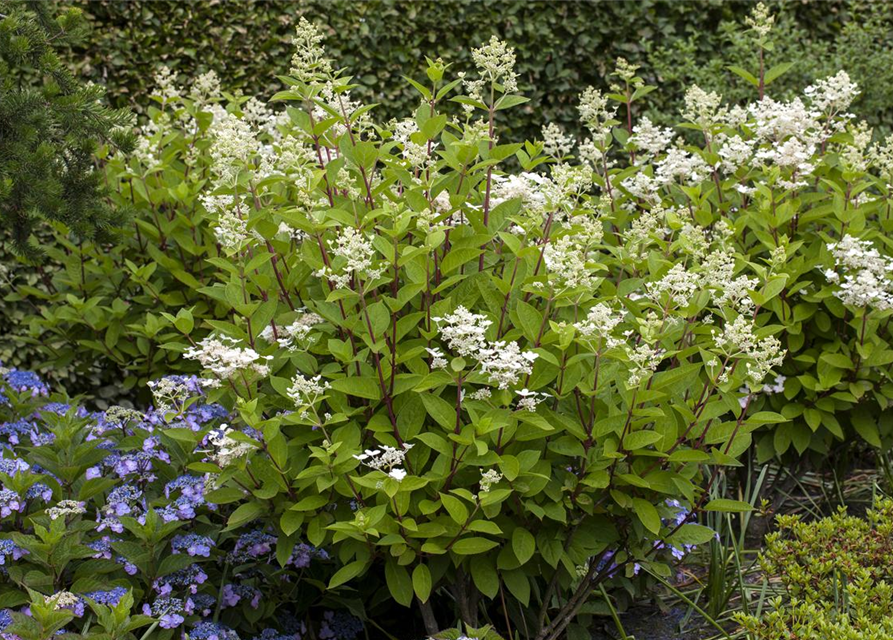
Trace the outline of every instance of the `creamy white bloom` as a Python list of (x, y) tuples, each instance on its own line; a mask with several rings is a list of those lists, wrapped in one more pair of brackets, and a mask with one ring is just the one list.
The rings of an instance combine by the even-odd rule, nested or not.
[(462, 357), (476, 357), (484, 349), (487, 343), (485, 336), (487, 329), (492, 323), (486, 316), (472, 313), (461, 304), (454, 312), (443, 317), (433, 317), (433, 321), (438, 324), (441, 337), (445, 340), (450, 348)]
[(616, 113), (616, 107), (609, 107), (609, 97), (591, 86), (586, 88), (580, 97), (578, 108), (582, 123), (593, 133), (593, 142), (597, 145), (604, 145), (607, 137), (610, 132), (610, 124)]
[(858, 307), (871, 307), (881, 311), (893, 308), (893, 259), (881, 255), (870, 241), (859, 239), (847, 234), (837, 243), (832, 243), (827, 246), (834, 258), (838, 272), (830, 270), (825, 272), (826, 278), (833, 283), (839, 283), (839, 289), (833, 294), (845, 304)]
[(211, 70), (206, 73), (199, 76), (194, 80), (190, 91), (190, 98), (198, 104), (203, 104), (220, 96), (221, 90), (220, 80), (215, 71)]
[(643, 116), (640, 120), (638, 124), (633, 127), (633, 135), (628, 139), (631, 143), (635, 144), (637, 148), (651, 155), (657, 155), (662, 152), (672, 143), (675, 137), (672, 128), (655, 126), (647, 116)]
[(228, 111), (219, 105), (215, 104), (208, 109), (213, 113), (213, 119), (209, 131), (212, 141), (210, 153), (213, 162), (212, 171), (221, 183), (228, 184), (235, 180), (239, 172), (250, 167), (252, 159), (258, 155), (261, 146), (249, 122)]
[(522, 375), (528, 375), (532, 373), (533, 364), (539, 354), (531, 351), (522, 351), (516, 342), (497, 341), (492, 343), (486, 348), (480, 350), (476, 356), (480, 363), (482, 373), (488, 374), (490, 382), (498, 385), (499, 389), (507, 389), (517, 383)]
[(660, 349), (652, 347), (644, 342), (642, 342), (635, 347), (625, 346), (626, 355), (630, 362), (631, 367), (627, 381), (628, 387), (635, 387), (652, 374), (660, 363), (664, 352)]
[(667, 184), (678, 180), (693, 186), (705, 180), (709, 175), (709, 170), (704, 160), (697, 154), (678, 147), (669, 148), (665, 157), (656, 163), (655, 176), (660, 183)]
[(272, 356), (261, 357), (253, 348), (243, 348), (239, 346), (240, 341), (225, 335), (213, 334), (208, 336), (196, 345), (188, 348), (184, 353), (185, 358), (198, 360), (203, 367), (221, 378), (228, 379), (241, 372), (252, 372), (262, 377), (269, 375), (270, 368), (262, 362), (272, 359)]
[(268, 326), (258, 335), (268, 343), (276, 342), (280, 347), (292, 352), (297, 351), (305, 342), (313, 327), (324, 322), (323, 318), (315, 313), (305, 311), (289, 325), (282, 327), (278, 327), (275, 333), (272, 326)]
[(364, 453), (352, 456), (357, 460), (375, 470), (389, 471), (404, 464), (405, 456), (414, 445), (406, 443), (404, 443), (401, 448), (397, 448), (384, 445), (380, 449), (366, 450)]
[(779, 102), (767, 97), (762, 100), (750, 103), (748, 109), (753, 119), (754, 132), (760, 141), (777, 142), (792, 136), (806, 142), (815, 142), (821, 129), (818, 119), (822, 116), (818, 109), (807, 107), (798, 97), (789, 102)]
[(769, 13), (768, 7), (763, 3), (759, 2), (749, 16), (745, 18), (745, 24), (751, 28), (757, 35), (760, 40), (764, 40), (771, 31), (775, 20), (775, 16)]
[(169, 67), (162, 65), (153, 77), (155, 88), (152, 95), (161, 98), (164, 105), (181, 97), (180, 89), (176, 84), (176, 77), (172, 73)]
[(71, 515), (77, 515), (87, 513), (83, 503), (73, 500), (61, 500), (54, 506), (46, 510), (46, 514), (53, 520)]
[(661, 306), (670, 302), (677, 307), (687, 307), (692, 301), (695, 294), (699, 289), (700, 276), (693, 272), (686, 270), (682, 264), (677, 263), (658, 281), (645, 283), (647, 295), (657, 304)]
[(407, 473), (406, 471), (400, 468), (394, 468), (389, 471), (388, 476), (400, 482), (406, 477)]
[(623, 316), (606, 303), (600, 302), (593, 306), (589, 311), (585, 320), (574, 324), (575, 329), (581, 334), (583, 339), (589, 341), (602, 342), (606, 348), (612, 348), (622, 345), (621, 341), (612, 335), (613, 330), (623, 321)]
[(218, 429), (211, 431), (208, 436), (208, 441), (214, 448), (209, 457), (221, 467), (225, 467), (247, 455), (255, 449), (250, 443), (237, 440), (230, 435), (237, 432), (224, 424)]
[(852, 82), (849, 76), (845, 71), (841, 70), (835, 75), (818, 81), (804, 90), (804, 94), (811, 99), (814, 107), (827, 114), (834, 115), (846, 111), (860, 92), (856, 83)]
[[(747, 358), (746, 369), (752, 385), (759, 385), (772, 368), (782, 365), (785, 352), (777, 338), (771, 335), (760, 339), (756, 337), (754, 321), (744, 314), (740, 314), (731, 322), (727, 322), (721, 333), (717, 334), (714, 328), (714, 337), (716, 345), (729, 356)], [(720, 376), (719, 381), (724, 383), (728, 378), (728, 370)]]
[(502, 84), (506, 93), (511, 93), (517, 90), (517, 76), (514, 71), (516, 61), (513, 47), (509, 46), (494, 35), (486, 45), (472, 50), (472, 57), (482, 78), (489, 82)]
[(531, 412), (535, 412), (538, 404), (544, 401), (550, 397), (548, 393), (539, 393), (525, 388), (516, 392), (519, 397), (517, 405), (518, 410), (521, 410)]
[(547, 244), (543, 251), (543, 258), (551, 279), (556, 285), (558, 289), (573, 289), (579, 287), (592, 287), (594, 280), (594, 274), (588, 265), (587, 248), (584, 244), (577, 242), (576, 238), (570, 235), (565, 235)]
[(331, 280), (337, 288), (349, 288), (352, 276), (357, 275), (364, 276), (366, 280), (374, 280), (380, 277), (385, 267), (372, 268), (375, 252), (371, 239), (362, 232), (351, 227), (344, 227), (339, 232), (334, 241), (329, 241), (330, 248), (333, 255), (342, 259), (344, 264), (339, 267), (323, 268), (315, 275)]
[(684, 107), (681, 115), (690, 122), (696, 124), (706, 131), (716, 125), (724, 122), (727, 117), (727, 110), (721, 106), (722, 96), (715, 92), (706, 92), (695, 84), (687, 90), (684, 99)]
[(310, 23), (303, 16), (297, 25), (295, 35), (292, 42), (296, 48), (291, 61), (290, 75), (306, 83), (316, 80), (331, 73), (332, 69), (331, 62), (327, 57), (325, 50), (322, 44), (324, 37), (316, 26)]
[(554, 123), (550, 123), (542, 128), (542, 133), (545, 153), (556, 158), (562, 158), (571, 152), (575, 143), (573, 136), (564, 133), (558, 125)]
[(488, 493), (492, 487), (500, 482), (503, 476), (499, 472), (494, 469), (490, 469), (481, 472), (482, 476), (480, 482), (480, 493)]
[(730, 137), (722, 136), (717, 136), (717, 141), (719, 145), (717, 152), (721, 159), (721, 168), (728, 173), (733, 173), (742, 166), (745, 166), (752, 157), (754, 152), (753, 142), (744, 139), (739, 135), (735, 135)]
[(314, 405), (319, 399), (330, 387), (330, 383), (326, 381), (322, 381), (322, 376), (318, 375), (312, 378), (308, 378), (300, 374), (296, 374), (292, 379), (292, 383), (287, 392), (288, 397), (299, 407), (308, 407)]

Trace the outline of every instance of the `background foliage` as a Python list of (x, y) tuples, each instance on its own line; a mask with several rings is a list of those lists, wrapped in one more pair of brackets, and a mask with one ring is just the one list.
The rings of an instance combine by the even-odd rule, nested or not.
[[(575, 99), (585, 85), (605, 89), (605, 77), (619, 55), (643, 66), (647, 82), (662, 87), (651, 99), (648, 110), (673, 120), (685, 89), (693, 80), (709, 91), (721, 88), (732, 102), (747, 96), (748, 85), (724, 69), (727, 63), (752, 68), (753, 50), (747, 46), (739, 23), (754, 5), (747, 1), (696, 0), (684, 2), (645, 0), (638, 2), (513, 2), (505, 0), (406, 3), (395, 0), (352, 2), (305, 0), (295, 3), (268, 2), (136, 3), (119, 0), (79, 1), (94, 28), (91, 40), (72, 57), (80, 69), (106, 85), (115, 105), (146, 104), (154, 71), (164, 63), (190, 79), (212, 68), (233, 88), (263, 98), (280, 89), (274, 79), (291, 55), (293, 26), (300, 15), (328, 27), (330, 51), (362, 86), (354, 93), (365, 102), (381, 103), (380, 115), (392, 117), (412, 110), (418, 101), (409, 88), (395, 81), (432, 51), (441, 52), (459, 71), (471, 68), (471, 50), (495, 34), (516, 48), (520, 91), (531, 101), (512, 115), (505, 132), (520, 138), (537, 138), (542, 124), (553, 122), (578, 128)], [(844, 67), (864, 90), (857, 111), (874, 126), (889, 119), (893, 93), (892, 5), (884, 2), (768, 2), (779, 15), (774, 37), (779, 46), (778, 59), (797, 63), (775, 87), (781, 95)]]

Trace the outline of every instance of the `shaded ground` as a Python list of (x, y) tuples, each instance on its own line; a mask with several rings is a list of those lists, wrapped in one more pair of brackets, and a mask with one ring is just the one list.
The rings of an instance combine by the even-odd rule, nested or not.
[[(674, 607), (665, 613), (654, 607), (637, 607), (621, 615), (621, 621), (628, 636), (637, 640), (705, 640), (716, 635), (716, 630), (711, 627), (701, 625), (702, 621), (696, 618), (696, 614), (685, 621), (685, 629), (681, 634), (678, 630), (686, 615), (686, 608)], [(608, 619), (600, 627), (593, 630), (592, 640), (615, 640), (620, 637), (613, 622)]]

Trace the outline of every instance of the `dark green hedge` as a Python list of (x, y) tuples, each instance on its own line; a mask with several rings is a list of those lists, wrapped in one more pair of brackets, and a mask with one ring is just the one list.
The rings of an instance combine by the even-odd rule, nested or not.
[[(288, 70), (293, 26), (300, 15), (329, 28), (328, 46), (336, 60), (362, 84), (363, 99), (381, 103), (386, 115), (405, 115), (417, 99), (399, 76), (423, 73), (424, 56), (441, 56), (461, 71), (472, 68), (470, 51), (495, 33), (517, 47), (521, 91), (532, 98), (528, 111), (513, 115), (512, 134), (535, 136), (544, 122), (573, 123), (577, 96), (588, 84), (600, 85), (618, 55), (640, 63), (658, 86), (662, 79), (675, 86), (651, 95), (649, 107), (656, 113), (667, 113), (678, 103), (679, 86), (695, 81), (735, 86), (733, 93), (745, 91), (723, 67), (723, 60), (746, 58), (753, 54), (739, 36), (741, 22), (754, 3), (737, 0), (542, 1), (470, 0), (407, 1), (383, 0), (303, 0), (296, 2), (219, 1), (188, 2), (182, 1), (74, 0), (83, 7), (94, 27), (91, 43), (73, 56), (80, 68), (109, 87), (114, 103), (141, 103), (157, 66), (167, 63), (187, 78), (212, 68), (219, 73), (226, 86), (269, 97), (278, 87), (275, 76)], [(892, 7), (887, 3), (858, 4), (841, 0), (769, 2), (780, 14), (780, 52), (800, 59), (799, 70), (787, 83), (808, 79), (836, 63), (838, 41), (854, 39), (846, 25), (855, 24), (876, 43), (855, 43), (865, 71), (890, 75), (891, 63), (877, 64), (870, 54), (889, 51)], [(865, 32), (865, 8), (882, 23), (874, 32)], [(882, 110), (887, 108), (889, 87), (873, 86)], [(702, 77), (705, 71), (718, 69), (718, 79)]]

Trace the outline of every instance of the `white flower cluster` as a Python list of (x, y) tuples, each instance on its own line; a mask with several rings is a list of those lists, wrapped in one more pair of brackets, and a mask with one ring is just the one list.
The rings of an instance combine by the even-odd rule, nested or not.
[(488, 374), (490, 382), (497, 384), (500, 389), (507, 389), (517, 383), (522, 375), (531, 375), (533, 364), (539, 354), (531, 351), (522, 351), (516, 342), (497, 341), (490, 344), (488, 348), (480, 350), (476, 356), (480, 363), (482, 372)]
[[(152, 393), (156, 409), (162, 413), (174, 410), (180, 410), (188, 399), (196, 395), (192, 382), (173, 376), (168, 376), (155, 380), (151, 380), (147, 384)], [(116, 407), (114, 411), (107, 412), (107, 419), (112, 422), (139, 419), (143, 416), (137, 412), (120, 407)], [(219, 380), (203, 379), (198, 382), (202, 387), (212, 388), (219, 385)]]
[(675, 137), (672, 128), (668, 127), (664, 128), (654, 125), (647, 116), (643, 116), (639, 122), (633, 128), (633, 135), (629, 138), (629, 142), (635, 144), (638, 149), (643, 151), (650, 155), (655, 156), (664, 151), (673, 141)]
[(533, 363), (538, 356), (535, 352), (527, 351), (522, 352), (517, 342), (488, 342), (485, 336), (487, 329), (493, 322), (482, 315), (472, 313), (463, 306), (459, 306), (454, 312), (443, 317), (432, 318), (439, 326), (440, 335), (459, 356), (472, 358), (478, 361), (482, 372), (488, 374), (490, 382), (498, 385), (500, 389), (506, 389), (517, 383), (521, 375), (531, 375)]
[(544, 144), (543, 149), (545, 153), (555, 158), (561, 159), (571, 153), (575, 143), (573, 136), (565, 134), (557, 124), (550, 123), (542, 129), (543, 140)]
[(711, 288), (711, 295), (713, 302), (719, 306), (731, 305), (739, 313), (744, 314), (750, 312), (755, 305), (749, 295), (749, 291), (757, 288), (758, 282), (756, 278), (745, 276), (734, 277), (735, 259), (731, 254), (723, 251), (714, 251), (707, 257), (702, 266), (702, 276), (705, 280), (705, 284)]
[(601, 341), (605, 348), (614, 348), (620, 346), (623, 342), (612, 335), (613, 330), (623, 321), (623, 317), (607, 304), (602, 302), (595, 305), (590, 309), (585, 320), (574, 324), (576, 329), (586, 341), (591, 342)]
[(671, 302), (675, 307), (682, 308), (688, 307), (699, 289), (699, 275), (686, 269), (682, 264), (676, 263), (658, 282), (650, 282), (645, 284), (648, 297), (657, 304), (662, 306)]
[(860, 93), (857, 84), (853, 82), (845, 71), (841, 70), (833, 76), (818, 81), (804, 90), (804, 94), (811, 99), (814, 107), (824, 113), (832, 116), (844, 113)]
[[(659, 239), (667, 236), (670, 232), (667, 222), (668, 216), (676, 212), (674, 208), (665, 209), (659, 200), (649, 209), (643, 210), (638, 216), (633, 218), (629, 228), (624, 234), (625, 243), (631, 255), (635, 257), (641, 255), (645, 249), (655, 238)], [(639, 174), (641, 176), (645, 176), (644, 172)]]
[(482, 476), (480, 482), (480, 493), (488, 493), (492, 487), (500, 482), (503, 476), (494, 469), (489, 469), (486, 471), (482, 471)]
[(260, 333), (260, 337), (268, 343), (276, 342), (281, 348), (286, 349), (290, 352), (294, 352), (298, 350), (306, 340), (313, 327), (323, 322), (323, 318), (317, 314), (312, 312), (304, 312), (290, 325), (283, 327), (278, 327), (275, 333), (272, 326), (268, 326)]
[(720, 165), (723, 170), (728, 173), (734, 173), (739, 168), (743, 166), (752, 158), (754, 151), (754, 145), (753, 141), (743, 139), (740, 135), (728, 136), (721, 134), (716, 137), (718, 146), (717, 152), (721, 159)]
[(518, 410), (522, 410), (530, 412), (535, 412), (538, 405), (550, 397), (548, 393), (535, 392), (525, 388), (517, 391), (517, 395), (521, 398), (518, 401), (517, 406)]
[(749, 16), (745, 18), (745, 24), (751, 28), (757, 35), (760, 40), (765, 40), (771, 31), (775, 20), (775, 16), (771, 15), (767, 6), (763, 3), (759, 2)]
[(212, 70), (195, 78), (190, 89), (190, 98), (198, 104), (205, 104), (221, 95), (221, 87), (220, 80), (216, 73)]
[(438, 324), (441, 337), (446, 341), (450, 349), (457, 353), (461, 357), (474, 357), (487, 346), (487, 341), (485, 336), (487, 329), (492, 323), (486, 316), (479, 314), (474, 314), (464, 307), (460, 305), (454, 312), (443, 317), (433, 317), (432, 320)]
[(46, 514), (53, 520), (71, 515), (77, 515), (86, 513), (86, 509), (84, 503), (73, 500), (61, 500), (54, 506), (46, 510)]
[(629, 387), (636, 387), (656, 370), (663, 357), (663, 350), (649, 346), (647, 343), (643, 342), (634, 347), (627, 345), (625, 348), (627, 357), (632, 365), (629, 374), (627, 382)]
[(744, 395), (739, 398), (739, 403), (742, 408), (746, 407), (749, 401), (749, 396), (753, 396), (760, 393), (766, 395), (774, 395), (784, 392), (786, 376), (778, 375), (774, 378), (774, 383), (766, 384), (760, 390), (752, 390), (746, 387), (742, 387), (738, 392)]
[(240, 459), (254, 450), (254, 448), (250, 443), (237, 440), (230, 436), (236, 432), (225, 424), (218, 429), (211, 431), (208, 435), (208, 441), (214, 448), (209, 457), (221, 467), (226, 467), (236, 460)]
[(483, 80), (493, 83), (500, 83), (507, 94), (517, 91), (517, 76), (514, 71), (516, 61), (513, 47), (509, 47), (506, 43), (500, 40), (494, 35), (486, 45), (471, 51), (474, 62)]
[(338, 269), (324, 267), (315, 274), (319, 277), (324, 277), (330, 280), (336, 288), (350, 288), (351, 281), (354, 275), (363, 276), (369, 281), (378, 279), (384, 271), (384, 267), (372, 269), (372, 261), (375, 251), (371, 240), (363, 232), (351, 227), (344, 227), (340, 231), (334, 241), (329, 240), (329, 245), (333, 255), (343, 259), (344, 265)]
[(709, 130), (718, 124), (722, 124), (726, 120), (727, 110), (722, 105), (722, 96), (715, 92), (706, 92), (695, 84), (687, 90), (684, 99), (684, 107), (681, 113), (684, 119), (699, 126), (703, 130)]
[(309, 407), (314, 405), (319, 399), (330, 387), (330, 383), (321, 381), (322, 376), (318, 375), (312, 378), (308, 378), (300, 374), (296, 374), (292, 380), (292, 384), (288, 390), (287, 395), (294, 402), (297, 407)]
[(430, 367), (433, 369), (439, 369), (446, 368), (448, 363), (442, 351), (437, 348), (425, 348), (431, 358), (431, 362)]
[(407, 474), (405, 470), (401, 468), (404, 463), (405, 456), (414, 445), (405, 442), (400, 449), (383, 445), (380, 449), (366, 450), (364, 453), (352, 456), (357, 460), (375, 470), (383, 471), (387, 470), (388, 476), (398, 481), (402, 481)]
[(709, 169), (705, 161), (697, 154), (678, 147), (673, 147), (668, 150), (664, 158), (656, 163), (655, 177), (662, 186), (678, 180), (690, 185), (696, 185), (709, 176)]
[(185, 358), (198, 360), (203, 367), (223, 379), (228, 379), (239, 373), (252, 372), (262, 377), (269, 375), (270, 369), (263, 361), (272, 359), (272, 356), (261, 357), (253, 348), (243, 348), (239, 346), (240, 341), (229, 336), (212, 334), (205, 338), (195, 346), (188, 348), (184, 353)]
[(586, 88), (580, 97), (578, 109), (583, 123), (593, 135), (592, 143), (597, 146), (603, 146), (606, 142), (607, 137), (610, 133), (610, 124), (616, 113), (616, 107), (609, 107), (609, 97), (591, 86)]
[(155, 87), (153, 95), (161, 99), (163, 105), (180, 98), (180, 90), (175, 81), (176, 77), (172, 73), (169, 67), (163, 65), (153, 76)]
[(54, 594), (44, 596), (44, 600), (46, 604), (52, 604), (55, 610), (60, 610), (66, 608), (71, 608), (75, 607), (82, 602), (80, 597), (68, 591), (62, 591)]
[(844, 304), (859, 307), (872, 307), (878, 310), (887, 310), (893, 308), (893, 259), (881, 255), (869, 240), (860, 240), (850, 235), (844, 235), (840, 242), (828, 245), (839, 271), (827, 270), (824, 275), (830, 282), (839, 283), (839, 290), (834, 293)]
[(290, 75), (305, 83), (309, 83), (331, 73), (332, 69), (331, 62), (327, 57), (325, 50), (322, 44), (324, 37), (316, 26), (312, 24), (302, 17), (297, 25), (295, 35), (292, 41), (296, 48), (291, 61)]
[(548, 203), (542, 188), (549, 182), (548, 178), (539, 174), (528, 172), (506, 176), (495, 175), (492, 177), (491, 206), (495, 207), (503, 202), (513, 199), (520, 199), (525, 206), (532, 212), (541, 215), (546, 212)]
[(427, 143), (418, 143), (411, 140), (414, 134), (419, 133), (418, 125), (414, 118), (409, 118), (395, 122), (393, 126), (394, 140), (400, 143), (403, 148), (403, 156), (413, 168), (423, 168), (428, 164), (429, 158)]
[[(747, 358), (747, 374), (751, 381), (751, 386), (760, 385), (771, 369), (782, 364), (785, 352), (781, 347), (780, 341), (774, 336), (768, 336), (761, 339), (757, 338), (754, 332), (755, 326), (753, 322), (748, 316), (741, 314), (731, 322), (727, 322), (722, 332), (718, 335), (714, 328), (713, 333), (717, 347), (724, 350), (727, 356)], [(719, 383), (728, 381), (729, 371), (724, 371), (718, 378)]]
[(546, 245), (543, 251), (543, 257), (547, 270), (560, 289), (592, 288), (595, 278), (592, 270), (588, 265), (588, 255), (587, 247), (579, 242), (575, 236), (569, 234), (562, 236), (557, 240)]
[(220, 184), (231, 184), (237, 177), (239, 172), (247, 168), (250, 162), (260, 151), (260, 144), (249, 122), (239, 117), (216, 104), (211, 106), (210, 110), (213, 114), (213, 119), (209, 129), (212, 140), (210, 152), (213, 163), (212, 169)]

